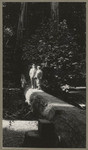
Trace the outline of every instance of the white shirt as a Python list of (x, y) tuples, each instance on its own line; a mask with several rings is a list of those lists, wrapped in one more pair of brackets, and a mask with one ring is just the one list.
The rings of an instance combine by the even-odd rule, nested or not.
[(29, 74), (30, 78), (34, 78), (36, 73), (36, 69), (35, 68), (31, 68), (29, 72)]

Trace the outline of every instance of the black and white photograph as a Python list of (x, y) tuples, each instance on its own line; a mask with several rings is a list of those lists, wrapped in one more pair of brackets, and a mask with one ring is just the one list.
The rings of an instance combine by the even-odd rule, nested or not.
[(86, 148), (86, 81), (86, 2), (56, 2), (52, 1), (50, 2), (46, 1), (36, 2), (38, 1), (28, 2), (23, 1), (17, 2), (5, 2), (5, 0), (2, 4), (2, 48), (3, 70), (3, 87), (2, 91), (3, 95), (2, 114), (2, 147), (5, 148), (73, 148)]

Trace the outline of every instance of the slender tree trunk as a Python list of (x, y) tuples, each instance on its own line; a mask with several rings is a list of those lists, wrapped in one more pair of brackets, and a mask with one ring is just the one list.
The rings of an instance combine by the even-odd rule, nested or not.
[(27, 3), (26, 2), (22, 2), (21, 4), (21, 8), (19, 18), (18, 24), (17, 35), (17, 43), (20, 44), (22, 43), (23, 39), (25, 36), (25, 30), (27, 26)]
[(58, 23), (59, 21), (59, 3), (57, 2), (51, 2), (51, 16), (53, 20), (57, 20)]
[(16, 83), (17, 81), (18, 86), (20, 86), (20, 82), (22, 70), (22, 65), (21, 61), (22, 51), (21, 46), (22, 48), (22, 44), (26, 36), (25, 32), (26, 30), (26, 28), (27, 24), (26, 26), (27, 20), (27, 3), (23, 2), (25, 3), (22, 2), (21, 4), (19, 18), (18, 23), (17, 34), (17, 38), (16, 45), (14, 53), (14, 62), (16, 67), (14, 69), (15, 74), (16, 78)]

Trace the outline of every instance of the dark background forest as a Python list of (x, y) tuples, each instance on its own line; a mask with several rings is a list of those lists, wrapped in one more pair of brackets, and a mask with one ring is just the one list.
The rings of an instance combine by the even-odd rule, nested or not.
[[(58, 89), (62, 85), (67, 84), (71, 86), (86, 86), (86, 4), (77, 2), (72, 3), (59, 3), (58, 10), (58, 15), (53, 19), (51, 13), (52, 9), (50, 3), (25, 3), (27, 8), (23, 11), (22, 3), (10, 3), (6, 2), (8, 3), (3, 3), (3, 87), (20, 87), (20, 82), (21, 74), (25, 75), (27, 82), (29, 82), (28, 72), (33, 62), (37, 65), (41, 65), (43, 72), (43, 77), (42, 88), (46, 90), (54, 90)], [(21, 31), (20, 21), (24, 25)], [(23, 21), (19, 18), (23, 17)], [(24, 15), (22, 16), (22, 10)]]

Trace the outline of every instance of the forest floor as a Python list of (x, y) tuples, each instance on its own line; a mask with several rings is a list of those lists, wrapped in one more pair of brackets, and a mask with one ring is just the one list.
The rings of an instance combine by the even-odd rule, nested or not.
[(13, 88), (11, 89), (4, 89), (3, 92), (3, 119), (10, 120), (34, 120), (36, 119), (34, 115), (31, 110), (30, 106), (26, 103), (25, 104), (25, 100), (24, 91), (18, 88), (19, 89)]
[(33, 130), (36, 131), (34, 130), (38, 130), (38, 121), (25, 121), (17, 120), (13, 121), (9, 120), (3, 120), (2, 125), (3, 123), (3, 147), (22, 147), (23, 142), (25, 137), (25, 132)]

